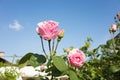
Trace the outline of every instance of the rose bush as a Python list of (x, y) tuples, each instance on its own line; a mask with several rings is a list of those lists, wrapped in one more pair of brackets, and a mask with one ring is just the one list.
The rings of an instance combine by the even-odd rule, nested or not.
[[(57, 49), (59, 44), (61, 40), (64, 36), (64, 29), (61, 29), (60, 31), (58, 23), (55, 21), (50, 20), (46, 21), (40, 22), (39, 21), (38, 26), (36, 29), (36, 33), (37, 32), (41, 40), (42, 48), (43, 51), (45, 55), (46, 60), (45, 60), (44, 59), (44, 56), (41, 56), (41, 57), (41, 59), (42, 57), (44, 61), (40, 61), (39, 62), (39, 63), (43, 62), (43, 63), (41, 63), (47, 66), (47, 69), (43, 70), (47, 74), (46, 77), (50, 79), (55, 79), (60, 78), (60, 75), (62, 79), (64, 75), (69, 75), (70, 77), (67, 76), (67, 78), (70, 78), (72, 80), (74, 77), (77, 80), (78, 78), (74, 70), (75, 70), (74, 67), (78, 68), (83, 66), (84, 62), (85, 62), (85, 58), (86, 58), (84, 53), (80, 50), (76, 48), (70, 51), (69, 55), (67, 56), (69, 57), (65, 56), (57, 56)], [(23, 57), (20, 61), (19, 63), (22, 64), (23, 62), (27, 62), (28, 65), (39, 66), (38, 64), (34, 63), (34, 62), (36, 58), (36, 57), (33, 53), (29, 53)], [(48, 41), (48, 47), (49, 51), (44, 48), (44, 46), (43, 39), (47, 41)], [(31, 61), (27, 61), (26, 59), (27, 58)], [(37, 56), (39, 56), (38, 58), (40, 57), (40, 55)], [(44, 62), (45, 61), (47, 62), (44, 63)], [(52, 45), (51, 43), (52, 41)], [(68, 57), (68, 61), (67, 59)], [(47, 51), (49, 52), (46, 52)], [(40, 71), (41, 73), (41, 70)]]
[[(71, 47), (67, 49), (64, 49), (65, 55), (59, 56), (57, 54), (57, 49), (59, 44), (61, 40), (64, 36), (64, 29), (61, 30), (57, 27), (60, 25), (56, 24), (52, 25), (47, 22), (52, 20), (40, 22), (39, 26), (36, 29), (37, 32), (41, 39), (42, 49), (45, 55), (45, 56), (38, 55), (40, 56), (38, 57), (37, 57), (33, 53), (25, 56), (23, 60), (22, 58), (19, 62), (23, 61), (27, 62), (29, 65), (38, 66), (38, 63), (40, 63), (40, 65), (45, 65), (47, 68), (43, 70), (43, 71), (45, 75), (44, 78), (41, 74), (39, 75), (44, 79), (49, 79), (53, 80), (55, 79), (57, 80), (58, 78), (62, 80), (63, 76), (67, 76), (63, 78), (65, 79), (72, 80), (114, 80), (119, 80), (120, 76), (119, 77), (120, 71), (120, 45), (120, 32), (115, 38), (113, 34), (115, 34), (120, 28), (120, 26), (118, 17), (117, 15), (115, 22), (117, 22), (110, 27), (110, 32), (112, 36), (112, 38), (105, 43), (107, 44), (102, 44), (98, 46), (98, 47), (91, 50), (89, 50), (92, 40), (92, 39), (88, 37), (87, 40), (83, 46), (78, 49), (78, 48)], [(43, 39), (47, 41), (48, 41), (48, 47), (49, 51), (44, 48), (44, 46)], [(35, 63), (35, 59), (38, 58), (39, 58), (38, 60), (40, 59), (43, 58), (42, 60), (38, 62), (37, 59), (37, 64)], [(29, 58), (29, 61), (24, 59), (27, 59), (25, 58)], [(40, 69), (40, 74), (42, 71)], [(51, 21), (54, 22), (56, 23), (55, 21)], [(52, 41), (52, 45), (51, 43)], [(55, 28), (56, 27), (58, 28)], [(53, 31), (50, 31), (51, 30)], [(51, 32), (53, 33), (50, 33)], [(46, 52), (47, 51), (49, 52)], [(42, 61), (43, 60), (45, 61)]]
[[(42, 48), (44, 55), (39, 54), (35, 53), (28, 53), (24, 56), (22, 57), (18, 63), (18, 65), (20, 68), (21, 69), (23, 68), (21, 71), (21, 77), (22, 75), (24, 76), (29, 74), (29, 75), (34, 77), (37, 71), (37, 74), (38, 80), (40, 79), (45, 80), (69, 80), (119, 80), (120, 78), (120, 25), (119, 16), (118, 14), (115, 18), (115, 22), (110, 28), (111, 39), (107, 40), (105, 44), (101, 44), (97, 47), (93, 49), (89, 49), (91, 45), (92, 39), (88, 37), (84, 45), (79, 48), (71, 47), (67, 49), (63, 49), (66, 54), (57, 56), (57, 49), (60, 42), (64, 36), (64, 29), (60, 30), (59, 27), (58, 23), (55, 21), (49, 20), (38, 23), (36, 30), (40, 38), (41, 42)], [(44, 47), (44, 41), (42, 40), (48, 41), (48, 48)], [(28, 68), (25, 68), (23, 67), (25, 66)], [(48, 49), (50, 50), (45, 50)]]

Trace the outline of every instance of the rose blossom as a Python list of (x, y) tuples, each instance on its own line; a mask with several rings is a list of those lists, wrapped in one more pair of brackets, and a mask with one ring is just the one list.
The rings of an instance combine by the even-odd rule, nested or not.
[(80, 67), (84, 64), (86, 56), (85, 58), (85, 54), (80, 50), (78, 49), (74, 49), (70, 51), (68, 56), (68, 60), (71, 65), (75, 67)]
[(38, 23), (38, 27), (36, 29), (37, 33), (40, 34), (41, 37), (46, 40), (50, 40), (54, 39), (58, 36), (59, 32), (58, 23), (54, 21), (50, 20), (48, 21), (46, 21)]
[(116, 32), (117, 28), (116, 24), (112, 24), (111, 27), (112, 32)]

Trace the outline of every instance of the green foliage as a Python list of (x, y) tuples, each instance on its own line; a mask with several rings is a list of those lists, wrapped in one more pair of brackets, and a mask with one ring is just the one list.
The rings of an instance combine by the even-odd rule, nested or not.
[(46, 62), (46, 59), (44, 55), (35, 54), (31, 53), (26, 54), (21, 60), (20, 60), (18, 64), (21, 65), (25, 65), (23, 66), (27, 65), (30, 65), (35, 67), (40, 65)]
[(68, 74), (70, 78), (70, 80), (79, 80), (76, 74), (77, 73), (71, 70), (70, 71), (69, 69)]
[[(45, 71), (49, 74), (47, 75), (52, 75), (52, 78), (50, 79), (54, 80), (56, 76), (57, 77), (64, 75), (68, 75), (70, 80), (119, 80), (120, 78), (120, 47), (119, 49), (120, 41), (120, 34), (117, 35), (117, 36), (107, 41), (106, 40), (106, 44), (100, 44), (98, 47), (91, 50), (89, 49), (91, 45), (92, 40), (93, 39), (89, 38), (85, 41), (85, 44), (79, 49), (86, 53), (86, 55), (87, 59), (85, 63), (82, 67), (78, 68), (76, 68), (70, 65), (69, 64), (67, 60), (67, 55), (63, 56), (50, 56), (50, 59), (48, 59), (47, 64), (48, 69)], [(37, 66), (38, 64), (42, 64), (45, 63), (46, 60), (44, 56), (42, 55), (35, 54), (31, 53), (27, 53), (20, 61), (19, 64), (24, 64), (28, 65)], [(69, 49), (68, 51), (65, 52), (69, 52)]]
[(69, 70), (68, 69), (68, 67), (65, 63), (64, 59), (62, 57), (58, 56), (53, 56), (52, 60), (53, 58), (53, 63), (58, 70), (62, 72)]
[(82, 69), (80, 70), (78, 76), (79, 74), (80, 79), (85, 80), (119, 80), (120, 78), (120, 49), (116, 48), (119, 44), (120, 46), (120, 40), (119, 42), (120, 38), (119, 33), (118, 35), (119, 37), (112, 38), (112, 39), (107, 41), (106, 44), (99, 45), (98, 47), (94, 49), (89, 51), (88, 49), (86, 52), (88, 54), (89, 54), (88, 58), (90, 59), (88, 60), (87, 60), (83, 67), (79, 69)]
[(120, 71), (120, 66), (117, 65), (113, 66), (115, 65), (111, 66), (109, 67), (111, 68), (109, 68), (111, 72), (115, 73), (119, 71)]

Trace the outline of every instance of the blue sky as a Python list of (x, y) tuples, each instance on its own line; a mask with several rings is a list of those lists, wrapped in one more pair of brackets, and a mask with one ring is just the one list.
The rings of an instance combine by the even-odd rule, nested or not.
[(38, 53), (42, 54), (42, 52), (40, 40), (38, 35), (37, 35), (35, 30), (38, 22), (48, 20), (54, 20), (58, 22), (59, 22), (59, 26), (60, 28), (65, 30), (65, 35), (60, 44), (58, 48), (58, 54), (64, 54), (63, 52), (63, 48), (68, 48), (71, 46), (78, 48), (82, 46), (87, 37), (91, 37), (93, 40), (91, 47), (93, 48), (98, 46), (99, 44), (103, 44), (108, 39), (110, 39), (110, 35), (108, 30), (110, 26), (114, 23), (114, 17), (119, 11), (120, 13), (120, 0), (0, 0), (0, 51), (4, 51), (5, 52), (5, 56), (11, 56), (15, 54), (18, 56), (22, 56), (29, 52)]

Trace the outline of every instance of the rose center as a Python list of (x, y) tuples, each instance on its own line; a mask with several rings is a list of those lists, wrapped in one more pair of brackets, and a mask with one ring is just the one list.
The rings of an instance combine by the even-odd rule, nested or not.
[(75, 57), (76, 61), (79, 62), (80, 61), (80, 57)]

